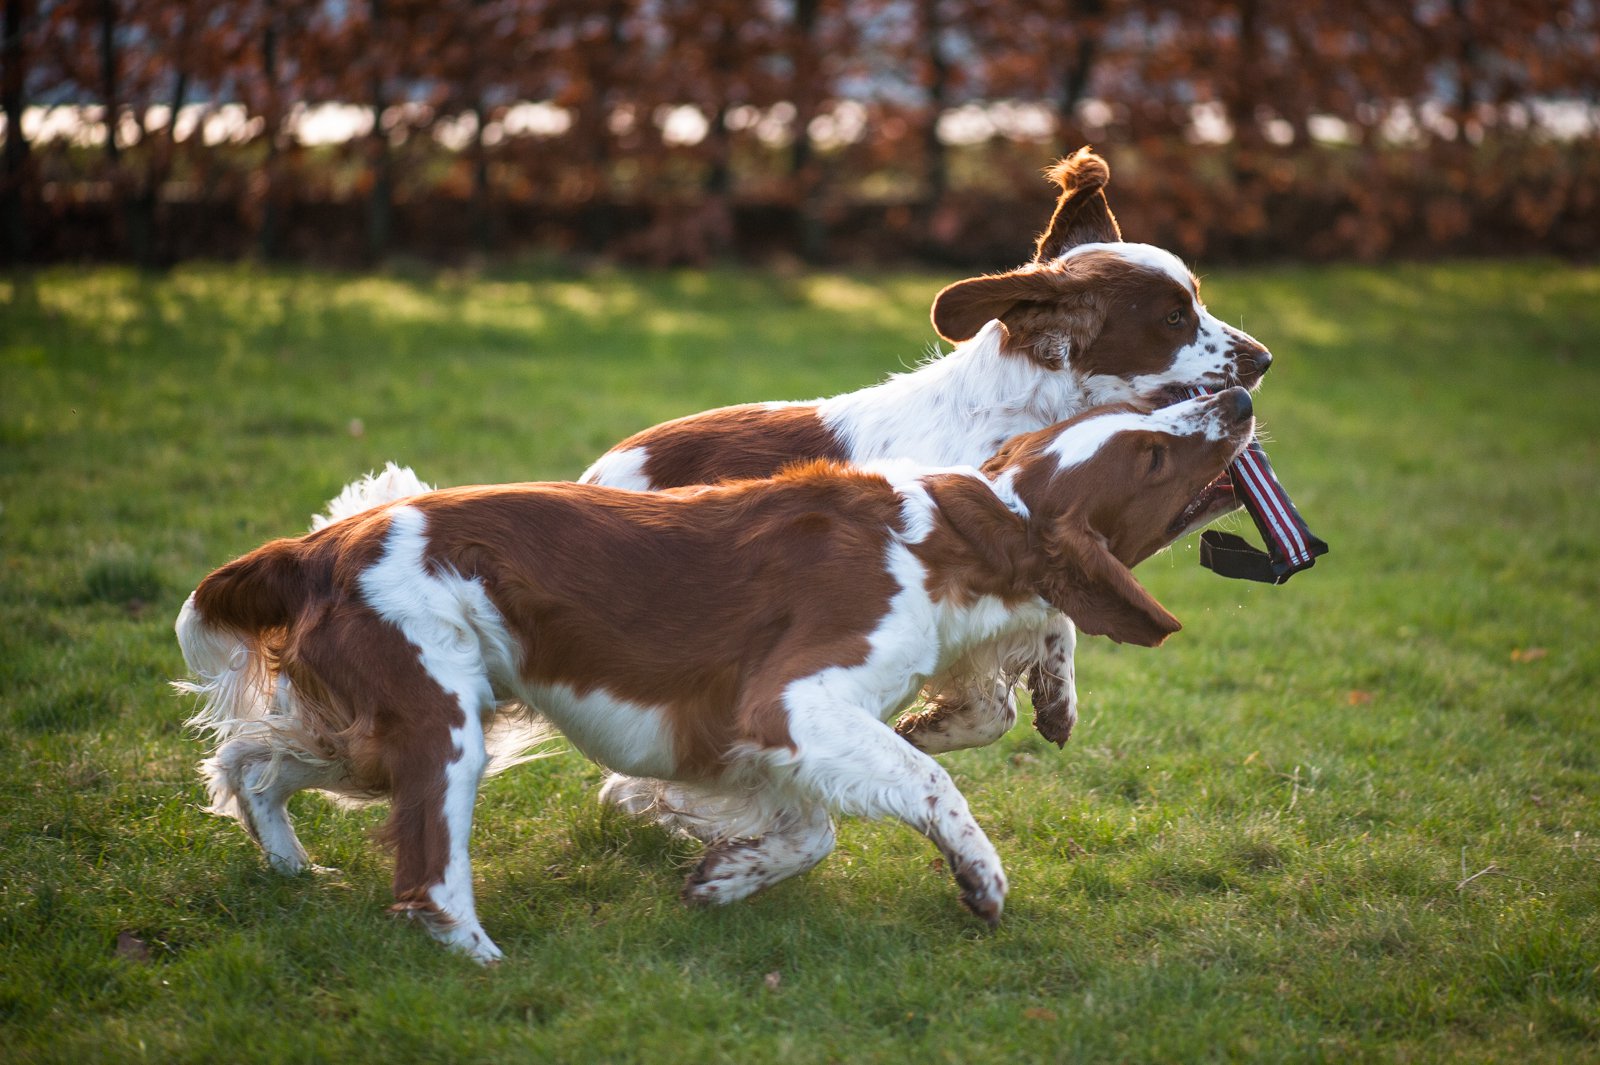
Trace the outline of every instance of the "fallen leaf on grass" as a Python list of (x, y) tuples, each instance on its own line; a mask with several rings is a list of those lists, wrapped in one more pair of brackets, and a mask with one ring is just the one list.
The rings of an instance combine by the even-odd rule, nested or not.
[(151, 952), (148, 944), (131, 932), (127, 931), (118, 932), (115, 948), (116, 956), (137, 962), (146, 962), (150, 960)]
[(1346, 699), (1349, 706), (1358, 706), (1370, 704), (1374, 700), (1375, 696), (1371, 692), (1363, 690), (1351, 690), (1347, 695)]
[(1511, 651), (1511, 660), (1516, 663), (1526, 663), (1541, 660), (1549, 655), (1548, 649), (1541, 647), (1516, 648)]
[(1059, 1015), (1056, 1011), (1042, 1007), (1030, 1007), (1023, 1010), (1023, 1017), (1030, 1020), (1054, 1022), (1059, 1020)]

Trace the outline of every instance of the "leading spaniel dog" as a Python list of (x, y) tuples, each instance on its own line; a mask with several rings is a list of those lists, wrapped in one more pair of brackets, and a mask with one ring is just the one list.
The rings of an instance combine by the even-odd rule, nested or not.
[(472, 813), (497, 710), (528, 707), (601, 765), (670, 784), (676, 814), (709, 842), (683, 893), (690, 902), (731, 902), (816, 865), (834, 846), (832, 811), (898, 818), (928, 836), (946, 859), (968, 908), (991, 924), (999, 920), (1008, 884), (997, 854), (944, 769), (885, 724), (933, 676), (986, 647), (1011, 670), (1036, 653), (1032, 635), (1053, 611), (1064, 611), (1087, 631), (1142, 645), (1158, 645), (1180, 624), (1135, 581), (1128, 568), (1233, 503), (1221, 475), (1254, 431), (1248, 392), (1236, 388), (1154, 412), (1103, 410), (1013, 441), (984, 472), (892, 462), (863, 470), (821, 461), (770, 478), (654, 495), (569, 482), (447, 489), (372, 508), (300, 537), (274, 541), (208, 575), (186, 602), (175, 628), (202, 704), (194, 719), (217, 743), (205, 765), (214, 811), (236, 817), (281, 872), (299, 872), (308, 861), (287, 816), (286, 800), (301, 789), (390, 798), (396, 910), (417, 916), (437, 938), (485, 963), (501, 956), (477, 919), (467, 847)]
[(1008, 439), (1105, 403), (1181, 398), (1197, 387), (1213, 391), (1240, 384), (1253, 390), (1273, 360), (1264, 345), (1211, 315), (1200, 299), (1199, 282), (1173, 253), (1150, 245), (1125, 242), (1104, 195), (1110, 169), (1102, 158), (1085, 148), (1049, 169), (1061, 189), (1050, 225), (1037, 241), (1033, 262), (1016, 270), (959, 281), (938, 292), (930, 313), (937, 333), (957, 345), (949, 354), (869, 388), (821, 400), (746, 404), (702, 412), (645, 429), (614, 446), (579, 478), (586, 483), (650, 490), (771, 475), (799, 459), (829, 459), (852, 463), (901, 458), (936, 465), (980, 465)]

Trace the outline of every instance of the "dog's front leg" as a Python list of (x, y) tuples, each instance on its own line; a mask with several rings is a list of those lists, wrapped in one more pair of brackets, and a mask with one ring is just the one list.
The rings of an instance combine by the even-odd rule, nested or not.
[(1075, 684), (1075, 664), (1076, 630), (1072, 621), (1064, 614), (1056, 613), (1050, 620), (1043, 635), (1041, 657), (1030, 667), (1027, 680), (1034, 708), (1034, 725), (1041, 735), (1062, 747), (1070, 736), (1078, 717), (1078, 702)]
[(836, 710), (791, 714), (791, 727), (800, 750), (791, 767), (795, 784), (846, 813), (870, 817), (893, 816), (927, 836), (941, 852), (960, 887), (962, 903), (992, 926), (999, 923), (1008, 884), (996, 850), (972, 815), (969, 806), (945, 769), (930, 757), (907, 744), (871, 713)]

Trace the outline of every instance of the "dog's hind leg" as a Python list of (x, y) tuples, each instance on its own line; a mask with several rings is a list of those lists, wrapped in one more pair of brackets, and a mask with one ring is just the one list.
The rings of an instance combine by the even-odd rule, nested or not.
[(239, 736), (224, 743), (201, 767), (208, 782), (214, 812), (237, 818), (252, 838), (260, 845), (271, 866), (281, 874), (294, 875), (313, 867), (294, 830), (287, 808), (289, 797), (304, 789), (343, 790), (344, 772), (339, 765), (322, 761), (309, 761), (276, 747), (270, 740), (255, 736)]
[(634, 817), (662, 819), (660, 815), (667, 783), (659, 780), (629, 776), (613, 772), (608, 774), (598, 796), (598, 801), (603, 805), (611, 805)]
[(498, 960), (502, 954), (481, 926), (476, 913), (469, 850), (473, 811), (480, 780), (488, 762), (479, 708), (465, 706), (443, 745), (435, 746), (432, 740), (401, 744), (387, 754), (394, 762), (393, 809), (388, 831), (396, 846), (395, 912), (419, 919), (435, 938), (483, 963)]
[(727, 839), (711, 843), (700, 863), (688, 879), (683, 890), (684, 900), (693, 903), (727, 903), (746, 897), (783, 880), (811, 869), (830, 853), (835, 843), (835, 826), (825, 807), (816, 805), (787, 811), (760, 837)]

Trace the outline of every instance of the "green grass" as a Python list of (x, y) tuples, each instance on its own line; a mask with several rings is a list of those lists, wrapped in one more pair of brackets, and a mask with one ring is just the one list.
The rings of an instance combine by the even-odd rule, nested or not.
[(194, 267), (155, 280), (113, 270), (61, 271), (0, 283), (0, 1038), (8, 1061), (786, 1061), (1595, 1060), (1600, 1057), (1600, 417), (1600, 270), (1525, 263), (1229, 272), (1207, 280), (1213, 309), (1271, 344), (1279, 361), (1258, 401), (1280, 475), (1333, 554), (1282, 589), (1227, 582), (1198, 569), (1192, 542), (1147, 562), (1139, 575), (1187, 627), (1159, 652), (1085, 640), (1078, 659), (1085, 718), (1065, 752), (1020, 727), (994, 747), (944, 759), (1006, 860), (1013, 886), (1003, 927), (991, 934), (965, 914), (926, 840), (895, 824), (845, 823), (838, 852), (814, 872), (729, 909), (691, 913), (675, 900), (694, 848), (596, 808), (597, 768), (570, 754), (524, 767), (486, 784), (474, 850), (481, 917), (509, 961), (482, 971), (387, 917), (389, 860), (371, 839), (382, 812), (339, 813), (315, 795), (294, 800), (302, 837), (329, 877), (275, 878), (237, 827), (204, 814), (184, 707), (166, 686), (182, 665), (169, 627), (185, 594), (209, 569), (271, 537), (295, 532), (347, 479), (397, 457), (440, 484), (571, 476), (618, 437), (657, 420), (728, 401), (820, 395), (865, 384), (921, 355), (936, 276), (681, 274), (357, 276)]

